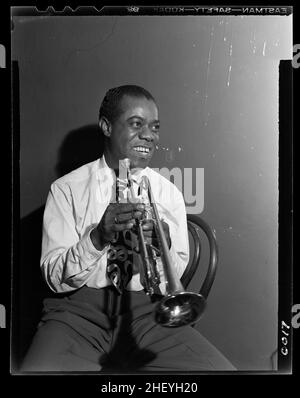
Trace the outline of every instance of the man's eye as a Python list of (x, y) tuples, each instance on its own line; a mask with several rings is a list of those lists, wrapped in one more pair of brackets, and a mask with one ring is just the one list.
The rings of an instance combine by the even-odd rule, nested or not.
[(152, 129), (154, 132), (159, 132), (160, 126), (161, 125), (154, 125), (153, 124)]
[(142, 124), (140, 121), (133, 121), (131, 124), (132, 127), (135, 128), (141, 128)]

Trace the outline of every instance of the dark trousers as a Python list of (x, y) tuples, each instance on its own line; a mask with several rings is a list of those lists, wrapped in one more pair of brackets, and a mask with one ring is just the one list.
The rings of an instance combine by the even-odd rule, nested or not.
[(137, 292), (125, 292), (121, 295), (117, 294), (112, 287), (97, 289), (84, 287), (66, 297), (55, 299), (51, 298), (44, 301), (44, 312), (36, 333), (22, 365), (21, 371), (98, 371), (111, 373), (118, 372), (166, 372), (230, 371), (235, 369), (225, 357), (196, 330), (190, 326), (175, 328), (165, 328), (156, 324), (153, 319), (153, 311), (155, 304), (143, 291)]

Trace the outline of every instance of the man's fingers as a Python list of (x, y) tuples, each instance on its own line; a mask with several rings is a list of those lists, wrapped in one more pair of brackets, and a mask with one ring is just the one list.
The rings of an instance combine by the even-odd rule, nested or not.
[(129, 213), (131, 213), (137, 211), (143, 212), (145, 208), (145, 205), (141, 203), (121, 203), (116, 205), (116, 214)]
[(133, 212), (125, 213), (121, 213), (117, 214), (114, 218), (115, 223), (120, 224), (125, 223), (123, 222), (128, 222), (129, 220), (136, 219), (140, 219), (143, 213), (140, 211), (131, 211)]
[(132, 229), (135, 224), (135, 220), (128, 220), (130, 221), (120, 224), (113, 224), (111, 229), (116, 232), (120, 232), (126, 230)]
[(143, 232), (144, 231), (150, 231), (154, 229), (154, 221), (149, 219), (150, 220), (143, 220), (142, 225)]
[(143, 230), (143, 235), (147, 238), (152, 238), (156, 237), (156, 234), (154, 230), (153, 229), (151, 230)]

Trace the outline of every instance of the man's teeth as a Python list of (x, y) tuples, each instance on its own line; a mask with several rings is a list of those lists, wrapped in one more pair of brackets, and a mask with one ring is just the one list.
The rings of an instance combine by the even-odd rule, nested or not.
[(149, 153), (150, 151), (150, 149), (146, 147), (142, 147), (140, 146), (138, 147), (134, 147), (134, 149), (135, 151), (145, 153)]

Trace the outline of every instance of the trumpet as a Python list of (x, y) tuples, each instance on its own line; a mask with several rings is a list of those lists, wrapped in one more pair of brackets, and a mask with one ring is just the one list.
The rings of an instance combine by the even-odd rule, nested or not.
[[(163, 270), (166, 292), (162, 299), (157, 303), (154, 309), (154, 319), (156, 323), (164, 327), (174, 328), (196, 323), (200, 318), (206, 306), (206, 300), (201, 294), (185, 291), (172, 262), (166, 238), (153, 195), (149, 179), (143, 175), (144, 183), (148, 193), (151, 218), (153, 219), (156, 234), (158, 241), (159, 250), (146, 242), (142, 228), (143, 220), (136, 220), (137, 231), (142, 264), (140, 272), (144, 277), (145, 293), (152, 296), (160, 283), (160, 276), (157, 264), (157, 257), (160, 256)], [(130, 160), (125, 158), (125, 163), (127, 170), (127, 177), (129, 189), (131, 193), (131, 197), (137, 199), (133, 190), (133, 182), (130, 169)]]

